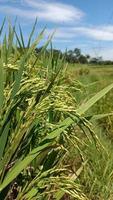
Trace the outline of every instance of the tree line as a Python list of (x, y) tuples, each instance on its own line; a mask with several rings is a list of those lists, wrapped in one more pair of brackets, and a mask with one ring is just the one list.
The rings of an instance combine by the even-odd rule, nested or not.
[[(55, 49), (50, 50), (52, 49), (50, 49), (46, 50), (46, 52), (47, 56), (50, 52), (51, 50), (52, 52), (52, 53), (54, 60), (57, 60), (59, 56), (60, 58), (64, 57), (65, 57), (65, 58), (68, 63), (72, 63), (75, 64), (73, 63), (87, 64), (91, 64), (106, 65), (112, 65), (113, 63), (113, 61), (109, 60), (103, 60), (103, 58), (101, 57), (92, 57), (88, 54), (84, 55), (81, 51), (81, 49), (77, 48), (73, 49), (75, 50), (69, 50), (63, 53), (61, 50)], [(37, 53), (38, 55), (39, 51), (40, 53), (43, 47), (39, 47), (41, 48), (36, 48), (36, 55)]]

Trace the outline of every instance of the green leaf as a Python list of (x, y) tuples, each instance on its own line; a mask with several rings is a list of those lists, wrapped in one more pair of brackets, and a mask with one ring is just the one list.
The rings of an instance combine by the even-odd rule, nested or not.
[(113, 116), (113, 113), (107, 113), (103, 114), (100, 114), (88, 116), (87, 115), (86, 119), (93, 121), (99, 120), (110, 116)]
[(29, 38), (27, 46), (27, 48), (30, 48), (31, 40), (33, 36), (37, 23), (37, 19), (36, 19), (31, 32)]
[(103, 89), (90, 99), (85, 103), (83, 104), (76, 110), (78, 114), (79, 113), (81, 116), (83, 114), (91, 107), (99, 100), (104, 96), (112, 89), (113, 89), (113, 83)]
[(4, 98), (4, 75), (3, 64), (1, 60), (0, 61), (0, 112), (1, 114), (1, 110), (3, 106)]
[(8, 57), (9, 59), (11, 52), (12, 54), (13, 46), (13, 42), (15, 29), (15, 24), (13, 28), (10, 23), (9, 21), (9, 29), (8, 42), (8, 51), (7, 55), (8, 53)]
[(20, 61), (20, 67), (17, 74), (15, 80), (16, 78), (14, 85), (12, 92), (12, 93), (11, 97), (14, 98), (14, 97), (18, 91), (20, 86), (20, 84), (22, 77), (23, 72), (25, 68), (25, 65), (33, 51), (39, 43), (43, 37), (44, 29), (39, 35), (37, 39), (36, 39), (32, 45), (23, 56)]
[(1, 36), (5, 23), (6, 19), (5, 17), (4, 19), (0, 29), (0, 36)]
[(32, 188), (25, 196), (24, 198), (28, 200), (32, 200), (34, 196), (35, 197), (36, 197), (38, 190), (37, 192), (37, 188)]
[(1, 136), (0, 137), (0, 161), (2, 157), (4, 152), (7, 140), (8, 136), (9, 128), (10, 123), (8, 123), (5, 127), (3, 131)]
[(43, 145), (36, 148), (29, 153), (27, 157), (26, 155), (26, 158), (19, 162), (17, 166), (17, 163), (15, 167), (13, 167), (13, 169), (9, 172), (8, 172), (3, 182), (0, 186), (0, 192), (14, 180), (20, 173), (20, 172), (28, 166), (40, 153), (41, 152), (47, 149), (50, 150), (51, 146), (51, 142), (50, 142), (43, 144)]
[(19, 24), (19, 28), (21, 40), (22, 44), (22, 48), (25, 49), (25, 47), (23, 35), (22, 30), (20, 25)]

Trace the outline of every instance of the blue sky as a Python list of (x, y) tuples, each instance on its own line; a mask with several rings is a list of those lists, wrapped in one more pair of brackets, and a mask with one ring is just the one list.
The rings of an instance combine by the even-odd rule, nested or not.
[(74, 1), (66, 0), (0, 0), (0, 23), (2, 23), (4, 16), (8, 16), (13, 22), (17, 15), (18, 21), (21, 25), (23, 29), (25, 40), (27, 39), (34, 21), (35, 21), (36, 17), (38, 18), (38, 23), (36, 31), (36, 35), (45, 25), (47, 28), (45, 34), (47, 36), (56, 30), (53, 41), (54, 47), (63, 50), (68, 49), (81, 48), (82, 52), (86, 54), (90, 54), (93, 56), (103, 56), (104, 59), (113, 59), (113, 0), (72, 0)]

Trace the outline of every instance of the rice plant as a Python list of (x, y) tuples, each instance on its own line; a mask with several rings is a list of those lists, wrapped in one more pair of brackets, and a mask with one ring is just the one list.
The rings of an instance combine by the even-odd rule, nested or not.
[[(98, 137), (92, 130), (90, 121), (94, 116), (87, 116), (87, 110), (91, 107), (101, 98), (113, 88), (113, 84), (106, 87), (86, 102), (79, 106), (76, 99), (76, 93), (79, 89), (79, 85), (73, 83), (69, 84), (65, 79), (66, 63), (64, 58), (58, 58), (56, 63), (54, 60), (52, 48), (48, 56), (46, 55), (45, 50), (51, 42), (52, 36), (50, 36), (39, 54), (36, 54), (35, 49), (44, 36), (44, 30), (38, 35), (35, 41), (31, 44), (37, 21), (36, 21), (30, 34), (28, 42), (26, 46), (25, 45), (23, 34), (20, 26), (19, 25), (20, 36), (16, 30), (16, 25), (12, 26), (8, 23), (8, 34), (3, 35), (3, 30), (5, 22), (5, 19), (0, 30), (0, 35), (3, 40), (0, 49), (0, 200), (4, 199), (31, 200), (35, 199), (39, 200), (54, 199), (58, 200), (69, 197), (72, 199), (85, 200), (89, 199), (89, 197), (78, 180), (78, 178), (83, 171), (88, 162), (87, 157), (82, 154), (88, 145), (86, 141), (95, 146), (95, 148), (102, 146)], [(76, 164), (77, 163), (77, 157), (81, 158), (75, 170), (70, 168), (68, 160), (71, 159), (71, 148), (75, 155)], [(95, 116), (97, 119), (99, 116)]]

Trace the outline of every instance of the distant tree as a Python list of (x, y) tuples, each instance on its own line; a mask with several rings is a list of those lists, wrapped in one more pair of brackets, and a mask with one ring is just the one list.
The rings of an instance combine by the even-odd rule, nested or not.
[(75, 54), (73, 50), (69, 50), (68, 52), (67, 50), (66, 57), (67, 62), (72, 63), (78, 62), (77, 61)]
[(73, 51), (72, 50), (68, 50), (70, 51), (67, 51), (67, 55), (72, 56), (73, 55)]
[(91, 58), (90, 61), (91, 64), (103, 64), (103, 60), (102, 57), (93, 57), (95, 58)]
[[(79, 63), (84, 64), (88, 63), (91, 64), (95, 64), (95, 65), (97, 64), (102, 65), (100, 64), (107, 65), (113, 65), (113, 61), (109, 60), (102, 60), (104, 59), (100, 56), (101, 57), (92, 57), (88, 54), (84, 55), (81, 53), (81, 49), (77, 48), (73, 49), (75, 50), (68, 50), (68, 51), (64, 53), (63, 54), (61, 50), (55, 49), (46, 49), (45, 51), (45, 55), (48, 56), (49, 56), (49, 55), (52, 51), (53, 59), (55, 62), (56, 64), (58, 59), (59, 58), (63, 58), (61, 57), (65, 56), (66, 61), (70, 63)], [(43, 47), (43, 46), (35, 49), (36, 55), (38, 55), (41, 51)], [(21, 54), (21, 51), (23, 54), (23, 50), (22, 51), (19, 47), (18, 50)], [(26, 49), (26, 48), (24, 49), (25, 51)]]
[(66, 55), (66, 60), (71, 63), (75, 63), (79, 62), (79, 58), (81, 55), (81, 50), (77, 48), (73, 49), (75, 50), (69, 50)]
[(81, 50), (79, 48), (75, 48), (74, 51), (74, 53), (77, 60), (78, 58), (78, 61), (81, 55)]
[(101, 55), (99, 58), (98, 56), (98, 64), (103, 64), (103, 59)]
[(86, 56), (82, 55), (80, 55), (79, 60), (80, 63), (82, 64), (86, 64), (88, 62)]
[(98, 58), (94, 57), (95, 58), (91, 58), (90, 61), (91, 64), (98, 64)]
[(40, 48), (36, 48), (35, 51), (37, 54), (40, 53), (43, 47), (38, 47)]
[(102, 64), (107, 65), (113, 65), (113, 61), (109, 60), (106, 60), (102, 62), (104, 63)]
[[(69, 50), (66, 55), (66, 60), (70, 63), (82, 63), (83, 64), (88, 63), (88, 60), (86, 56), (82, 54), (81, 55), (81, 50), (78, 48), (73, 49), (75, 50)], [(87, 57), (90, 58), (90, 56)]]
[(55, 60), (59, 58), (62, 58), (63, 55), (61, 51), (56, 49), (52, 49), (52, 53)]
[(91, 58), (89, 54), (86, 55), (87, 63), (91, 62), (90, 61), (90, 57)]
[(90, 59), (90, 55), (88, 53), (86, 56), (87, 59)]

